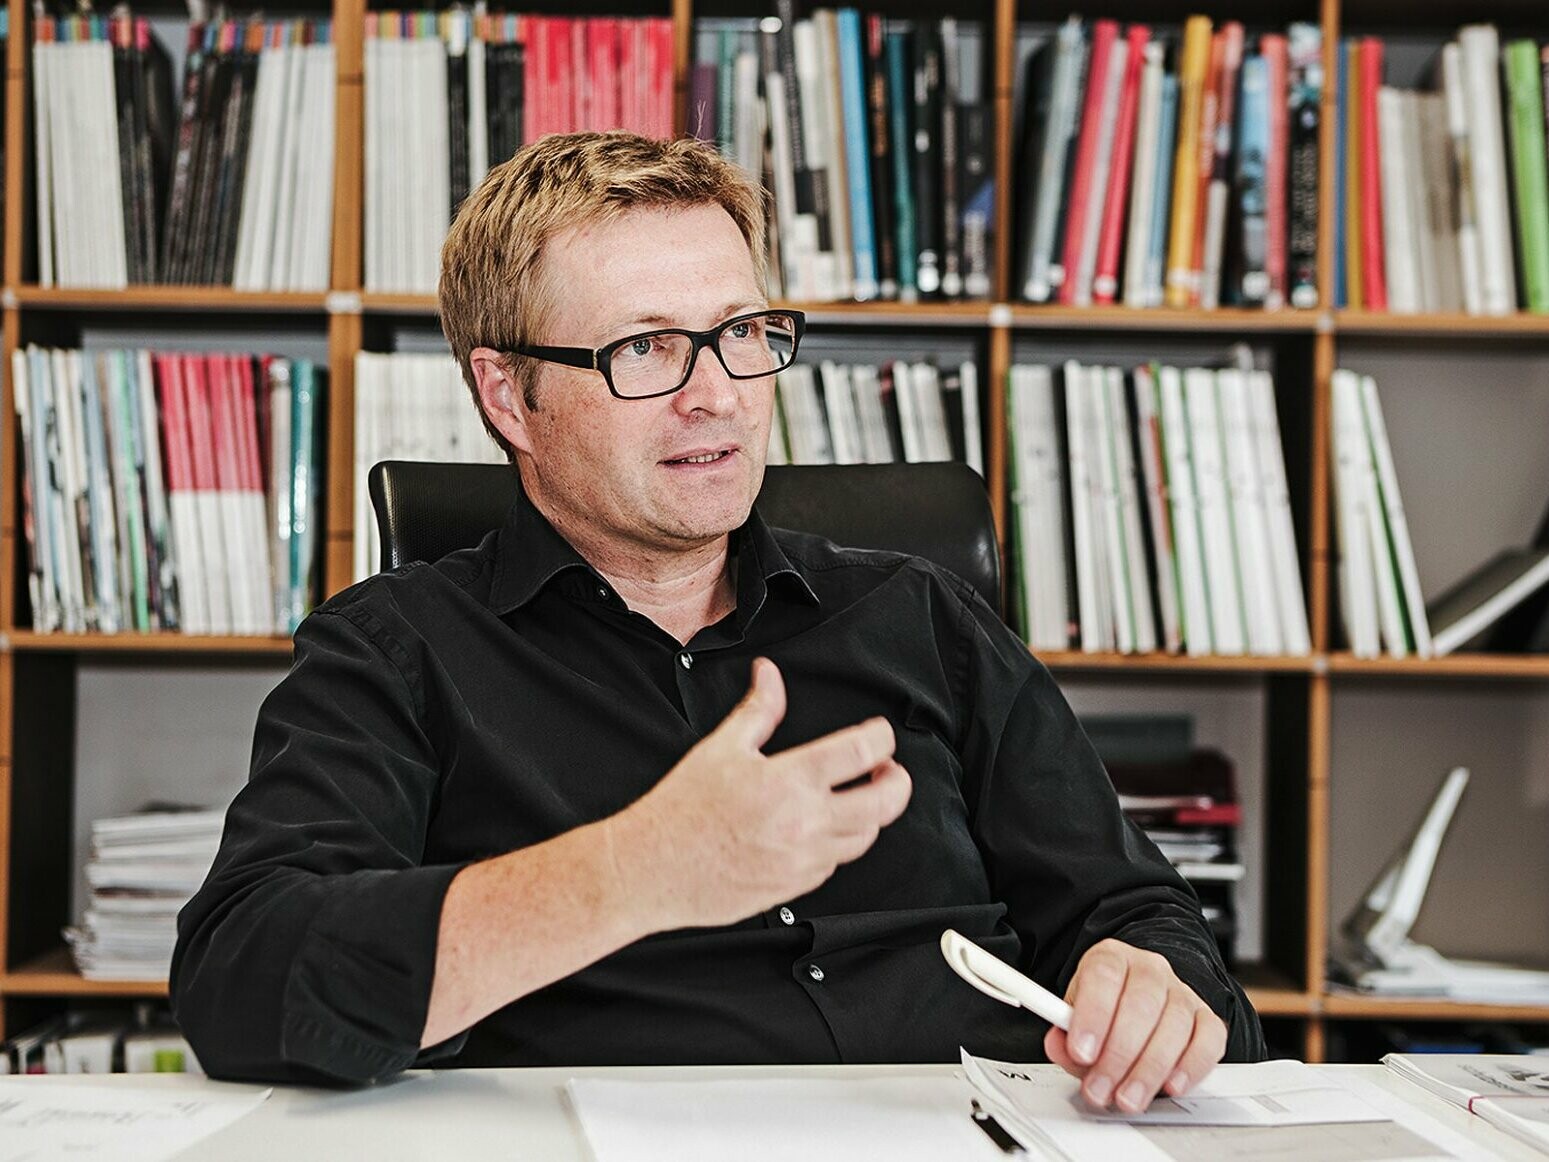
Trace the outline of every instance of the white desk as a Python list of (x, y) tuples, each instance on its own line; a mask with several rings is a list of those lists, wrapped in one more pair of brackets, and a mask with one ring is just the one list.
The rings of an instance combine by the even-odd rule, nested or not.
[[(375, 1162), (457, 1159), (472, 1162), (519, 1159), (541, 1162), (589, 1162), (578, 1124), (561, 1097), (565, 1084), (574, 1077), (690, 1079), (739, 1077), (942, 1076), (953, 1074), (955, 1066), (922, 1066), (546, 1069), (514, 1069), (411, 1072), (383, 1085), (358, 1091), (279, 1087), (259, 1109), (178, 1156), (181, 1162), (301, 1162), (312, 1159), (358, 1159)], [(1398, 1095), (1505, 1160), (1544, 1162), (1544, 1157), (1475, 1117), (1432, 1097), (1379, 1066), (1319, 1066), (1330, 1074), (1357, 1073)], [(116, 1078), (115, 1084), (154, 1086), (164, 1093), (227, 1085), (178, 1075), (141, 1075)], [(106, 1077), (36, 1077), (39, 1086), (102, 1082)]]

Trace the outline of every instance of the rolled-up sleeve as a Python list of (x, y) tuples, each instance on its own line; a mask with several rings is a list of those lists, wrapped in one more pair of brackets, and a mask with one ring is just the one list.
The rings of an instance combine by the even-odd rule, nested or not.
[(170, 977), (175, 1017), (205, 1068), (214, 1076), (255, 1080), (366, 1083), (458, 1048), (455, 1040), (422, 1054), (419, 1048), (434, 972), (441, 909), (447, 887), (464, 864), (422, 866), (426, 832), (437, 794), (439, 764), (424, 726), (423, 694), (408, 659), (365, 611), (314, 613), (297, 632), (293, 668), (265, 701), (258, 717), (249, 782), (228, 811), (220, 852), (204, 885), (181, 913)]
[(1106, 770), (1050, 674), (980, 601), (969, 596), (963, 615), (961, 642), (962, 686), (969, 700), (963, 743), (965, 790), (994, 893), (1008, 904), (1010, 922), (1023, 939), (1027, 972), (1058, 993), (1066, 989), (1084, 952), (1101, 939), (1112, 938), (1164, 955), (1176, 973), (1228, 1026), (1227, 1060), (1260, 1060), (1266, 1053), (1257, 1014), (1225, 966), (1194, 892), (1143, 833), (1123, 816)]

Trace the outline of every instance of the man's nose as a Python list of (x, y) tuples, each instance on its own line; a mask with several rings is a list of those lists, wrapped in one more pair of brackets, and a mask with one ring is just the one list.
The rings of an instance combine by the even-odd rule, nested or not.
[(700, 350), (688, 381), (674, 397), (675, 406), (684, 411), (703, 411), (715, 414), (725, 414), (735, 410), (740, 401), (739, 382), (731, 378), (712, 349), (707, 347)]

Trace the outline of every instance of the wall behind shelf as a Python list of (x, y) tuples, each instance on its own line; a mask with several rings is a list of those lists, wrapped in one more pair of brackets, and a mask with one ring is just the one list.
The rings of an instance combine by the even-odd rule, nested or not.
[(71, 923), (78, 920), (87, 896), (83, 867), (90, 851), (90, 826), (92, 819), (131, 812), (154, 800), (224, 807), (246, 782), (255, 719), (261, 702), (284, 673), (288, 658), (245, 664), (148, 664), (82, 661), (76, 674), (77, 714), (74, 815), (72, 825), (75, 875), (71, 895)]
[(1335, 928), (1419, 821), (1447, 771), (1456, 765), (1468, 766), (1473, 774), (1442, 848), (1413, 938), (1451, 955), (1549, 965), (1549, 686), (1537, 683), (1337, 679), (1334, 685), (1330, 780), (1330, 922)]
[(1530, 543), (1549, 507), (1549, 455), (1545, 455), (1549, 413), (1549, 348), (1536, 344), (1507, 349), (1502, 341), (1454, 346), (1421, 342), (1403, 348), (1389, 343), (1343, 339), (1336, 365), (1376, 377), (1422, 588), (1428, 601), (1504, 548)]

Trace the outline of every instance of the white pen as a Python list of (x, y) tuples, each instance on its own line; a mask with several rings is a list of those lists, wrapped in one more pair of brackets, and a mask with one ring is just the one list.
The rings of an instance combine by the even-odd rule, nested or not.
[(951, 929), (942, 933), (941, 946), (943, 956), (956, 973), (983, 993), (1008, 1005), (1025, 1008), (1059, 1028), (1068, 1032), (1073, 1013), (1070, 1005), (1018, 970)]

